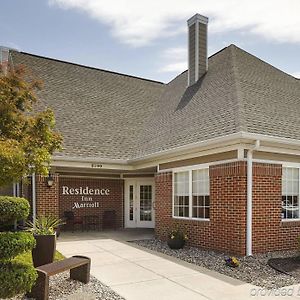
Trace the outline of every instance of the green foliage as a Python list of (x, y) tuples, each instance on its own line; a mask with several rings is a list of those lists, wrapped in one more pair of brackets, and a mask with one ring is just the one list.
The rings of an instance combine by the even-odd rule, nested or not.
[(41, 83), (35, 79), (23, 66), (17, 66), (5, 74), (0, 72), (0, 175), (0, 186), (15, 181), (19, 181), (21, 178), (34, 172), (46, 175), (48, 172), (48, 166), (53, 152), (61, 147), (62, 138), (60, 134), (55, 131), (55, 118), (52, 110), (48, 109), (43, 111), (32, 108), (39, 102), (36, 94), (41, 88)]
[(30, 212), (30, 206), (28, 201), (24, 198), (13, 197), (5, 196), (0, 196), (0, 223), (6, 224), (11, 222), (20, 220), (25, 219), (27, 218)]
[(171, 231), (169, 234), (169, 237), (170, 239), (185, 240), (185, 241), (188, 240), (188, 236), (186, 235), (184, 230), (180, 229), (180, 228), (177, 224)]
[(14, 262), (8, 262), (4, 263), (0, 263), (0, 299), (6, 298), (10, 298), (16, 295), (25, 293), (31, 290), (32, 285), (33, 285), (37, 278), (37, 273), (34, 267), (26, 264), (21, 264)]
[(39, 235), (50, 235), (55, 233), (55, 229), (64, 224), (64, 222), (60, 219), (54, 216), (38, 216), (33, 224), (33, 222), (27, 222), (27, 225), (34, 234)]
[(10, 260), (16, 256), (34, 248), (36, 244), (36, 242), (34, 238), (30, 233), (24, 232), (18, 232), (14, 233), (10, 232), (3, 232), (1, 233), (0, 234), (0, 261), (6, 260)]
[[(22, 294), (28, 292), (31, 288), (35, 281), (37, 277), (37, 273), (33, 267), (31, 251), (26, 252), (17, 256), (10, 262), (0, 263), (0, 299), (5, 298), (9, 298), (14, 296), (18, 294)], [(61, 260), (65, 258), (62, 254), (56, 251), (55, 257), (55, 261)]]
[[(16, 263), (25, 264), (32, 266), (33, 264), (32, 258), (32, 254), (31, 251), (28, 251), (15, 257), (12, 261)], [(55, 254), (54, 261), (64, 260), (62, 259), (66, 258), (58, 251), (56, 251)]]

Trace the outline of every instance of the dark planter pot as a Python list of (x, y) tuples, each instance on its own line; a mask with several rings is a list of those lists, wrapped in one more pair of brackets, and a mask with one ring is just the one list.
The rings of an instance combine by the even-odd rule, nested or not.
[(170, 248), (173, 249), (181, 249), (183, 248), (185, 244), (185, 240), (181, 239), (168, 239), (167, 243)]
[(57, 239), (60, 235), (61, 231), (61, 229), (59, 225), (56, 229), (55, 227), (55, 229)]
[(56, 248), (56, 235), (54, 234), (52, 235), (34, 235), (36, 242), (36, 246), (32, 251), (32, 256), (34, 267), (36, 267), (50, 263), (52, 263), (54, 259)]

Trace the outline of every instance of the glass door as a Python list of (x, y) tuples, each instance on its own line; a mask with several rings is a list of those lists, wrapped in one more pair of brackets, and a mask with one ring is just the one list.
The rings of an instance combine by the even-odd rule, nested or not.
[(125, 185), (125, 227), (133, 227), (150, 228), (154, 228), (154, 179), (135, 179), (133, 180), (126, 180)]

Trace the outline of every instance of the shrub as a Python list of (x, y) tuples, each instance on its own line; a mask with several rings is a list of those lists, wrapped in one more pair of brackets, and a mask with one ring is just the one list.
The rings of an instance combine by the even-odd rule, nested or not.
[(28, 201), (24, 198), (13, 197), (7, 196), (0, 196), (0, 223), (6, 223), (6, 224), (11, 222), (20, 220), (25, 219), (27, 218), (30, 212), (30, 206)]
[(7, 260), (11, 259), (16, 256), (30, 250), (35, 247), (36, 242), (34, 238), (30, 233), (22, 232), (18, 232), (14, 233), (10, 232), (3, 232), (1, 233), (0, 234), (0, 260)]
[[(10, 298), (16, 295), (25, 293), (29, 291), (37, 278), (37, 274), (33, 266), (12, 261), (15, 256), (30, 250), (35, 246), (35, 239), (29, 232), (0, 232), (0, 298)], [(6, 226), (11, 222), (27, 218), (30, 211), (30, 207), (28, 202), (26, 199), (6, 196), (0, 196), (0, 222)]]
[(0, 263), (0, 298), (10, 298), (16, 295), (25, 293), (31, 290), (32, 285), (33, 285), (37, 278), (37, 273), (33, 266), (22, 264), (11, 262), (5, 263)]
[(184, 241), (188, 240), (188, 237), (183, 230), (180, 229), (178, 225), (176, 225), (171, 231), (169, 234), (169, 239), (184, 240)]
[(64, 224), (65, 224), (62, 220), (54, 216), (38, 216), (35, 221), (36, 222), (32, 222), (28, 221), (27, 224), (28, 227), (31, 232), (36, 235), (51, 235), (55, 233), (55, 229)]

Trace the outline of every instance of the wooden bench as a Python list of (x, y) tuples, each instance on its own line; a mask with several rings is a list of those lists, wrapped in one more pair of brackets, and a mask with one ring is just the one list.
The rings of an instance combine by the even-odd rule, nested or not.
[(80, 281), (84, 283), (88, 283), (90, 279), (90, 266), (91, 262), (90, 258), (83, 256), (73, 256), (63, 260), (40, 266), (36, 268), (38, 275), (38, 277), (35, 284), (32, 288), (31, 292), (27, 294), (27, 297), (32, 298), (39, 300), (47, 300), (49, 297), (49, 277), (63, 272), (69, 270), (70, 270), (70, 278), (76, 280)]

